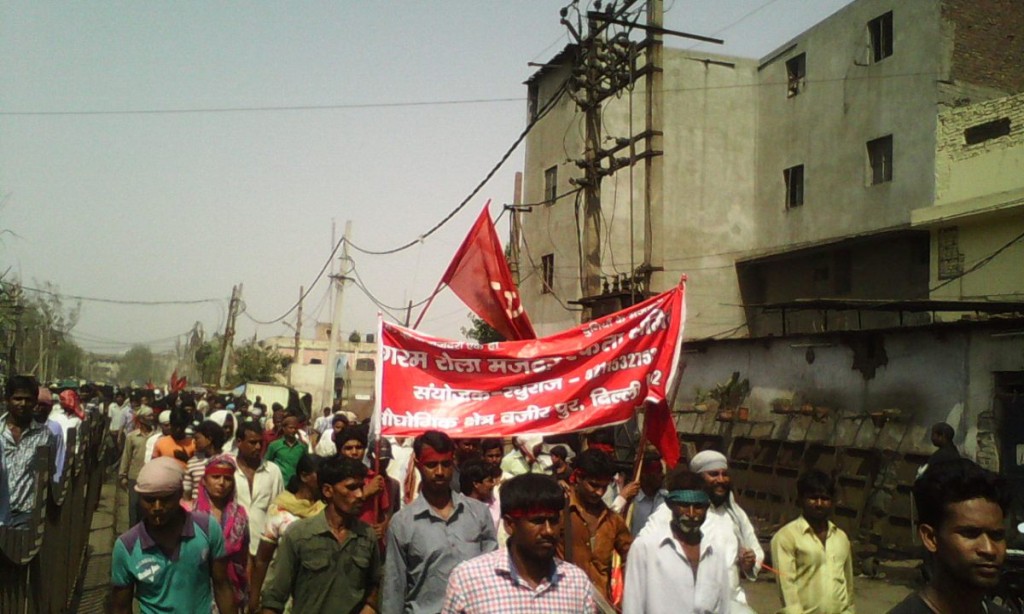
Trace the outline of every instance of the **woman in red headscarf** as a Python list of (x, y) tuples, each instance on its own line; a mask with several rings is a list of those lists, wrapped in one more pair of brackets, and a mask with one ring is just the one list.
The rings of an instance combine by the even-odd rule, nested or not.
[(225, 551), (228, 561), (228, 574), (233, 590), (236, 604), (240, 612), (244, 611), (248, 600), (248, 578), (246, 570), (249, 538), (248, 519), (245, 509), (238, 505), (236, 497), (235, 477), (236, 465), (234, 459), (227, 455), (220, 455), (210, 459), (205, 468), (204, 477), (200, 483), (195, 510), (211, 514), (221, 526), (224, 537)]

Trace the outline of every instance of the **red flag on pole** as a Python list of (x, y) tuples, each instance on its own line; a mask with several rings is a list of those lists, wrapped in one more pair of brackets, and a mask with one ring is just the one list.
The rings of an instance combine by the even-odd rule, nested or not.
[(475, 313), (508, 340), (535, 339), (536, 334), (522, 304), (489, 213), (490, 200), (488, 201), (442, 277), (441, 282), (445, 284)]
[(681, 453), (678, 435), (666, 400), (655, 403), (649, 403), (645, 413), (645, 439), (659, 451), (668, 468), (672, 468), (679, 462)]

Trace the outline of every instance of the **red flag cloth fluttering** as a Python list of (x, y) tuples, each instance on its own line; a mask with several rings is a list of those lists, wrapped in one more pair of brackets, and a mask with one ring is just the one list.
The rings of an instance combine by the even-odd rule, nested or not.
[(522, 304), (489, 213), (488, 201), (442, 277), (442, 281), (475, 313), (508, 340), (535, 339), (536, 334)]
[(648, 403), (645, 415), (645, 439), (659, 451), (668, 468), (673, 468), (679, 461), (681, 454), (678, 435), (666, 401), (662, 401), (655, 403)]

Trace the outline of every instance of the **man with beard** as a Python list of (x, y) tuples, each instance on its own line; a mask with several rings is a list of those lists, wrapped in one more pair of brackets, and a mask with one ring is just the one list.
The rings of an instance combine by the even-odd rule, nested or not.
[(890, 614), (926, 614), (965, 613), (1009, 614), (1007, 610), (987, 600), (984, 594), (998, 584), (1006, 552), (1006, 535), (1004, 522), (1010, 503), (1010, 492), (1004, 479), (966, 459), (958, 459), (933, 465), (914, 483), (913, 494), (918, 517), (918, 536), (932, 559), (932, 574), (928, 585), (890, 610)]
[(666, 504), (671, 513), (671, 521), (651, 528), (633, 542), (626, 571), (623, 605), (623, 614), (673, 614), (680, 612), (699, 614), (718, 614), (732, 612), (732, 592), (729, 570), (732, 562), (702, 531), (710, 503), (702, 478), (691, 472), (684, 466), (678, 466), (666, 478)]
[(334, 457), (323, 461), (316, 470), (321, 494), (327, 505), (323, 511), (312, 517), (296, 520), (282, 536), (268, 573), (268, 580), (261, 594), (262, 612), (266, 614), (284, 612), (289, 598), (293, 598), (292, 611), (307, 614), (337, 612), (375, 614), (381, 571), (381, 558), (374, 529), (358, 519), (364, 502), (362, 492), (367, 469), (360, 461), (344, 457)]
[[(854, 592), (852, 554), (847, 534), (829, 520), (832, 511), (835, 487), (834, 480), (822, 471), (812, 469), (799, 477), (797, 483), (798, 500), (802, 511), (801, 517), (783, 526), (771, 540), (772, 560), (778, 571), (777, 579), (783, 603), (782, 614), (851, 614), (855, 611), (853, 600)], [(951, 612), (964, 612), (964, 610), (947, 610)]]
[[(52, 445), (53, 437), (48, 427), (33, 418), (38, 404), (39, 386), (32, 376), (13, 376), (7, 381), (5, 391), (7, 412), (0, 417), (0, 450), (6, 483), (0, 486), (0, 496), (6, 495), (7, 518), (0, 517), (0, 521), (13, 528), (27, 528), (36, 507), (35, 494), (36, 473), (34, 460), (37, 447)], [(0, 501), (0, 508), (6, 507)]]
[[(754, 578), (764, 558), (764, 553), (749, 517), (733, 498), (727, 460), (723, 453), (712, 450), (704, 450), (693, 457), (689, 465), (689, 470), (703, 478), (705, 490), (709, 497), (710, 505), (702, 531), (706, 538), (717, 544), (720, 553), (733, 563), (730, 568), (734, 612), (751, 612), (744, 592), (740, 584), (740, 571), (749, 578)], [(661, 505), (650, 517), (645, 528), (641, 529), (640, 536), (659, 524), (664, 525), (670, 521), (671, 514), (667, 505)]]
[(415, 439), (413, 447), (417, 468), (421, 477), (420, 495), (396, 514), (388, 526), (384, 583), (382, 589), (382, 614), (406, 614), (436, 613), (441, 609), (449, 576), (457, 564), (497, 548), (494, 526), (487, 506), (450, 489), (454, 466), (454, 443), (448, 435), (439, 431), (428, 431)]
[(560, 515), (565, 506), (565, 491), (550, 477), (539, 474), (523, 474), (507, 481), (501, 488), (501, 513), (509, 534), (508, 548), (477, 557), (456, 567), (449, 580), (441, 614), (490, 614), (496, 612), (542, 612), (546, 614), (596, 613), (597, 609), (592, 587), (586, 574), (578, 568), (555, 557), (559, 537)]
[(142, 468), (134, 488), (139, 493), (143, 519), (115, 541), (111, 563), (112, 609), (113, 614), (131, 614), (133, 599), (138, 599), (141, 613), (186, 612), (201, 613), (210, 612), (215, 601), (220, 614), (234, 614), (236, 610), (232, 588), (228, 576), (224, 539), (219, 523), (209, 515), (201, 512), (189, 512), (180, 505), (184, 473), (179, 463), (171, 456), (155, 458)]

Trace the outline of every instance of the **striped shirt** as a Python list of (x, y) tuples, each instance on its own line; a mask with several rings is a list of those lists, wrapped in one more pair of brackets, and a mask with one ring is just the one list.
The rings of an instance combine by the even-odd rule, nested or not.
[(36, 474), (33, 462), (37, 447), (52, 445), (52, 434), (46, 425), (31, 421), (30, 426), (22, 431), (21, 439), (16, 442), (8, 426), (6, 413), (0, 417), (0, 449), (3, 455), (3, 465), (6, 473), (9, 498), (9, 509), (12, 514), (32, 511), (34, 504), (34, 490)]
[(199, 484), (203, 479), (206, 466), (211, 458), (199, 453), (189, 459), (186, 468), (183, 484), (184, 499), (192, 501), (197, 501)]
[(560, 559), (553, 559), (551, 574), (534, 588), (521, 579), (516, 570), (509, 550), (501, 549), (475, 558), (456, 567), (449, 578), (442, 614), (487, 614), (499, 612), (503, 614), (526, 614), (531, 613), (562, 614), (597, 613), (597, 609), (592, 586), (586, 573), (577, 567)]

